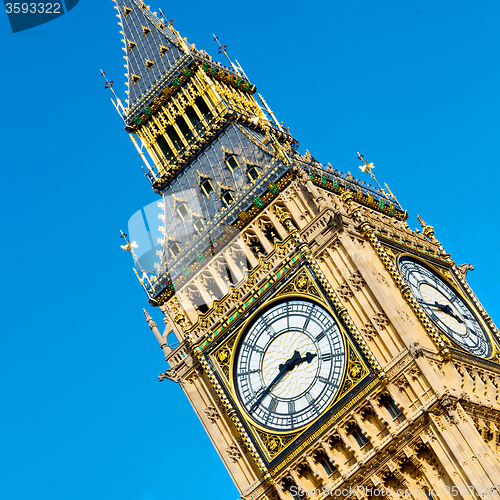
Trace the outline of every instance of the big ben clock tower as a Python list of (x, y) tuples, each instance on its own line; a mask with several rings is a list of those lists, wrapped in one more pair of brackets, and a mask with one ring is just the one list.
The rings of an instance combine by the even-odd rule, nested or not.
[[(126, 57), (128, 99), (114, 102), (144, 163), (144, 171), (159, 201), (134, 217), (122, 248), (132, 253), (139, 282), (147, 294), (149, 304), (162, 310), (166, 329), (163, 334), (145, 309), (146, 320), (162, 347), (168, 367), (158, 378), (180, 384), (244, 500), (385, 496), (473, 498), (496, 494), (500, 476), (500, 333), (466, 282), (467, 265), (456, 265), (435, 236), (433, 228), (420, 219), (422, 231), (412, 231), (406, 223), (407, 215), (393, 195), (298, 153), (298, 143), (278, 121), (239, 65), (223, 66), (182, 38), (176, 30), (139, 0), (115, 0)], [(371, 174), (371, 165), (360, 156), (363, 170)]]

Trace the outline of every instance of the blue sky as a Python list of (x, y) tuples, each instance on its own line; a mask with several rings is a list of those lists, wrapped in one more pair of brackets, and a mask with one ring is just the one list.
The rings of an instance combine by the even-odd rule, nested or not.
[[(12, 35), (5, 12), (0, 14), (2, 121), (2, 178), (0, 192), (3, 208), (1, 258), (4, 267), (1, 291), (2, 341), (0, 352), (0, 498), (10, 499), (155, 500), (178, 497), (190, 500), (214, 493), (218, 500), (236, 500), (237, 493), (179, 386), (156, 378), (166, 368), (162, 353), (142, 316), (147, 299), (132, 272), (132, 262), (120, 249), (119, 229), (125, 230), (130, 216), (156, 199), (141, 171), (141, 163), (110, 101), (99, 71), (104, 68), (120, 95), (125, 93), (122, 43), (112, 2), (81, 1), (70, 13), (38, 28)], [(457, 263), (471, 262), (476, 268), (469, 276), (469, 283), (495, 321), (499, 322), (498, 216), (498, 126), (499, 106), (498, 29), (499, 1), (374, 0), (314, 2), (282, 1), (161, 3), (153, 1), (151, 10), (163, 9), (183, 36), (216, 57), (215, 32), (275, 112), (300, 142), (300, 152), (309, 149), (318, 160), (359, 177), (357, 150), (375, 164), (377, 179), (388, 184), (410, 216), (409, 225), (416, 226), (415, 212), (435, 227), (438, 238)]]

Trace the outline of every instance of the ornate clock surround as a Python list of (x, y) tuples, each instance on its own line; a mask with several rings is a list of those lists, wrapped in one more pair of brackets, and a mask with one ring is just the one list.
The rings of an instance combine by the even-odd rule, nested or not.
[[(203, 360), (202, 364), (209, 367), (215, 379), (211, 382), (222, 389), (231, 406), (231, 418), (241, 424), (240, 432), (247, 434), (242, 438), (249, 438), (270, 476), (274, 476), (295, 456), (312, 442), (318, 433), (322, 433), (349, 410), (358, 400), (381, 382), (363, 354), (356, 340), (349, 333), (308, 264), (300, 264), (286, 276), (281, 283), (265, 294), (261, 295), (254, 308), (241, 316), (226, 332), (224, 336), (212, 343), (203, 352), (198, 354)], [(260, 426), (248, 418), (237, 396), (232, 374), (238, 345), (250, 325), (257, 316), (272, 305), (287, 298), (301, 299), (317, 304), (331, 314), (339, 326), (345, 347), (346, 361), (339, 388), (325, 411), (317, 418), (310, 423), (298, 429), (286, 431), (271, 431)]]
[[(484, 361), (492, 362), (500, 364), (500, 339), (497, 334), (485, 320), (484, 315), (480, 309), (475, 305), (473, 297), (471, 296), (456, 275), (454, 268), (453, 262), (449, 262), (437, 256), (423, 255), (420, 253), (414, 252), (407, 248), (402, 248), (393, 243), (384, 242), (383, 246), (386, 252), (393, 261), (396, 268), (400, 273), (400, 261), (407, 259), (412, 260), (423, 266), (436, 274), (457, 293), (476, 318), (489, 338), (492, 348), (491, 355), (487, 358), (478, 358)], [(450, 351), (457, 353), (464, 354), (468, 356), (477, 357), (476, 355), (464, 349), (448, 338), (432, 320), (431, 320), (440, 337)], [(427, 313), (422, 309), (427, 318)]]

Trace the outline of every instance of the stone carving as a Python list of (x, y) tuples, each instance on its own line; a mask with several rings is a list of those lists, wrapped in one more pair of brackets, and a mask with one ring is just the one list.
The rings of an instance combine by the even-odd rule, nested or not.
[(409, 369), (408, 374), (411, 377), (412, 381), (416, 381), (420, 375), (420, 372), (418, 368), (414, 367), (413, 367)]
[(432, 430), (428, 430), (427, 433), (427, 435), (430, 441), (433, 442), (437, 440), (437, 438), (433, 431)]
[(380, 330), (382, 330), (388, 326), (389, 322), (389, 321), (386, 315), (382, 312), (379, 312), (373, 317), (373, 321)]
[(173, 381), (177, 383), (181, 380), (180, 379), (173, 371), (171, 374), (171, 370), (165, 370), (165, 371), (159, 374), (158, 379), (159, 381), (163, 381), (165, 379)]
[(234, 464), (235, 463), (242, 457), (241, 453), (238, 447), (235, 444), (231, 444), (226, 450), (227, 454)]
[(474, 269), (474, 267), (470, 264), (463, 264), (455, 266), (457, 270), (460, 274), (461, 276), (465, 281), (468, 270), (469, 271), (473, 271)]
[(397, 308), (396, 307), (396, 312), (403, 322), (407, 322), (411, 324), (412, 325), (414, 325), (414, 323), (406, 311), (401, 311)]
[(355, 291), (359, 291), (365, 284), (365, 282), (359, 270), (358, 270), (353, 273), (349, 279), (350, 282), (352, 287)]
[(240, 437), (237, 439), (237, 443), (242, 451), (245, 452), (249, 451), (248, 450), (248, 445), (242, 437)]
[(357, 243), (361, 246), (363, 247), (365, 243), (365, 240), (359, 237), (349, 234), (350, 239), (354, 242), (352, 243)]
[(200, 373), (195, 369), (186, 379), (190, 384), (194, 384), (194, 383), (199, 377)]
[(400, 392), (401, 392), (405, 391), (403, 390), (409, 387), (409, 383), (405, 376), (401, 376), (396, 380), (392, 383), (398, 388), (399, 388)]
[(347, 283), (344, 283), (338, 287), (336, 291), (340, 298), (345, 302), (349, 301), (353, 296), (353, 293)]
[(280, 199), (283, 203), (287, 203), (293, 200), (297, 194), (297, 190), (300, 189), (299, 184), (296, 180), (291, 183), (289, 187), (282, 192), (279, 197)]
[(158, 327), (157, 326), (157, 325), (149, 314), (146, 310), (147, 309), (143, 309), (144, 314), (147, 322), (150, 329), (153, 330)]
[(414, 343), (409, 345), (408, 347), (408, 351), (409, 351), (413, 358), (417, 358), (423, 356), (424, 352), (422, 347), (418, 342), (414, 342)]
[(390, 287), (389, 283), (386, 279), (380, 272), (376, 273), (375, 271), (372, 271), (372, 273), (379, 284), (384, 285), (388, 287)]
[(455, 419), (454, 410), (456, 409), (457, 405), (457, 401), (447, 396), (444, 396), (440, 401), (440, 406), (445, 410), (445, 414), (447, 418), (448, 421), (453, 424), (457, 424), (458, 422), (456, 418)]
[(220, 416), (215, 405), (210, 405), (205, 409), (205, 413), (206, 415), (208, 420), (213, 424), (220, 418)]
[(361, 331), (369, 340), (373, 340), (378, 334), (377, 330), (376, 329), (370, 322), (366, 323)]

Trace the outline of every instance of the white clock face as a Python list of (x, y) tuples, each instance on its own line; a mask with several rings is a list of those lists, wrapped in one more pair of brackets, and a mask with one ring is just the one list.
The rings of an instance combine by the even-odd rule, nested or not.
[(401, 273), (411, 289), (417, 300), (438, 328), (442, 331), (452, 340), (464, 349), (480, 357), (489, 357), (493, 351), (487, 334), (474, 314), (457, 292), (438, 275), (426, 267), (411, 259), (402, 259), (399, 265)]
[(238, 398), (252, 420), (261, 425), (274, 430), (283, 431), (302, 427), (320, 416), (329, 405), (339, 388), (345, 364), (345, 349), (340, 330), (332, 316), (317, 304), (308, 301), (291, 299), (273, 306), (262, 314), (251, 326), (242, 339), (236, 356), (234, 376)]

